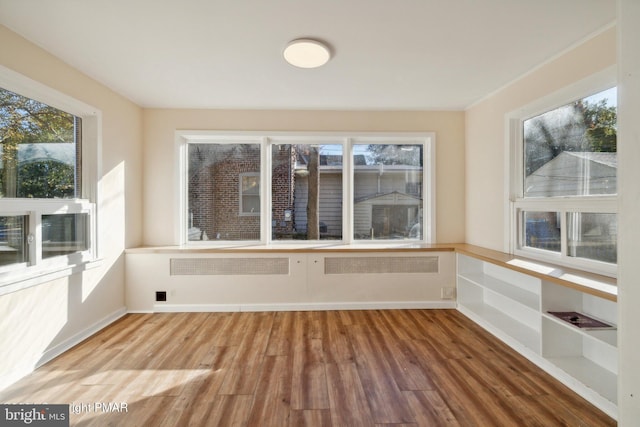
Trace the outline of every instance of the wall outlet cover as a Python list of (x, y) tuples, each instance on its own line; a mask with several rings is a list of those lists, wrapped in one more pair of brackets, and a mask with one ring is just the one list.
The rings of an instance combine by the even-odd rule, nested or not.
[(441, 288), (441, 298), (444, 299), (454, 299), (455, 297), (455, 288), (453, 287), (445, 287)]

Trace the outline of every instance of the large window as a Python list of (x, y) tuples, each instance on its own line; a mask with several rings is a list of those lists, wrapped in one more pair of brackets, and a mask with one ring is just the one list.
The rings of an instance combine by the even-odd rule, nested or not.
[(194, 134), (178, 131), (178, 140), (183, 159), (181, 163), (184, 177), (180, 232), (182, 242), (248, 241), (271, 242), (336, 241), (345, 243), (379, 241), (433, 241), (433, 218), (433, 135), (390, 135), (378, 134), (370, 136), (322, 134), (293, 134), (263, 135), (235, 133), (223, 134)]
[[(0, 286), (31, 277), (43, 277), (44, 273), (95, 259), (95, 223), (94, 206), (90, 199), (95, 196), (94, 175), (84, 170), (85, 163), (95, 167), (95, 162), (84, 161), (83, 118), (88, 117), (89, 127), (97, 130), (95, 113), (86, 106), (5, 69), (0, 69), (0, 83), (7, 88), (0, 87)], [(74, 114), (13, 90), (14, 86), (79, 111)], [(91, 159), (96, 152), (97, 135), (87, 137), (92, 143), (86, 156)]]
[(518, 120), (519, 132), (514, 133), (516, 158), (514, 168), (516, 189), (512, 205), (515, 222), (514, 237), (515, 251), (523, 255), (552, 260), (574, 266), (608, 274), (614, 274), (617, 260), (617, 225), (616, 202), (617, 186), (616, 109), (617, 101), (616, 88), (610, 88), (528, 117)]

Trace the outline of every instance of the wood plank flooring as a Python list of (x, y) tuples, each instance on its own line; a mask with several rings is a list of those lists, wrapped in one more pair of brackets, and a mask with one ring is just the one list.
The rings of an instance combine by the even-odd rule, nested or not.
[[(0, 403), (71, 403), (71, 426), (258, 426), (262, 427), (311, 426), (545, 426), (613, 426), (617, 423), (454, 310), (384, 310), (376, 311), (129, 314), (1, 393)], [(126, 403), (126, 410), (106, 412), (95, 403)]]

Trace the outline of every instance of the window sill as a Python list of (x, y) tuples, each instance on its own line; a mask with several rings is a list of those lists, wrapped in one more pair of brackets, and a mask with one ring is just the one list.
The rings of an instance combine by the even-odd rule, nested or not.
[(8, 294), (55, 280), (95, 268), (99, 267), (102, 263), (102, 259), (95, 259), (97, 260), (87, 261), (69, 265), (63, 265), (55, 266), (34, 270), (25, 269), (20, 271), (6, 272), (0, 280), (0, 296)]
[(240, 245), (231, 244), (227, 245), (187, 246), (163, 246), (131, 248), (126, 250), (126, 254), (170, 254), (174, 253), (187, 254), (228, 253), (263, 253), (294, 252), (303, 253), (326, 252), (409, 252), (432, 251), (454, 251), (455, 245), (447, 244), (409, 243), (404, 242), (392, 243), (379, 242), (381, 243), (359, 243), (353, 244), (331, 243), (312, 243), (304, 244), (288, 243), (264, 245), (259, 243)]

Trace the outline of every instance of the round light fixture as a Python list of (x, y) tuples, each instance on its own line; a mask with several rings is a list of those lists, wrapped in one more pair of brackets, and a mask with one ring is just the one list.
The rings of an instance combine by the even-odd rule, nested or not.
[(292, 65), (301, 68), (314, 68), (319, 67), (327, 63), (331, 56), (329, 48), (323, 43), (316, 40), (308, 39), (296, 39), (289, 43), (284, 50), (283, 54), (286, 61)]

